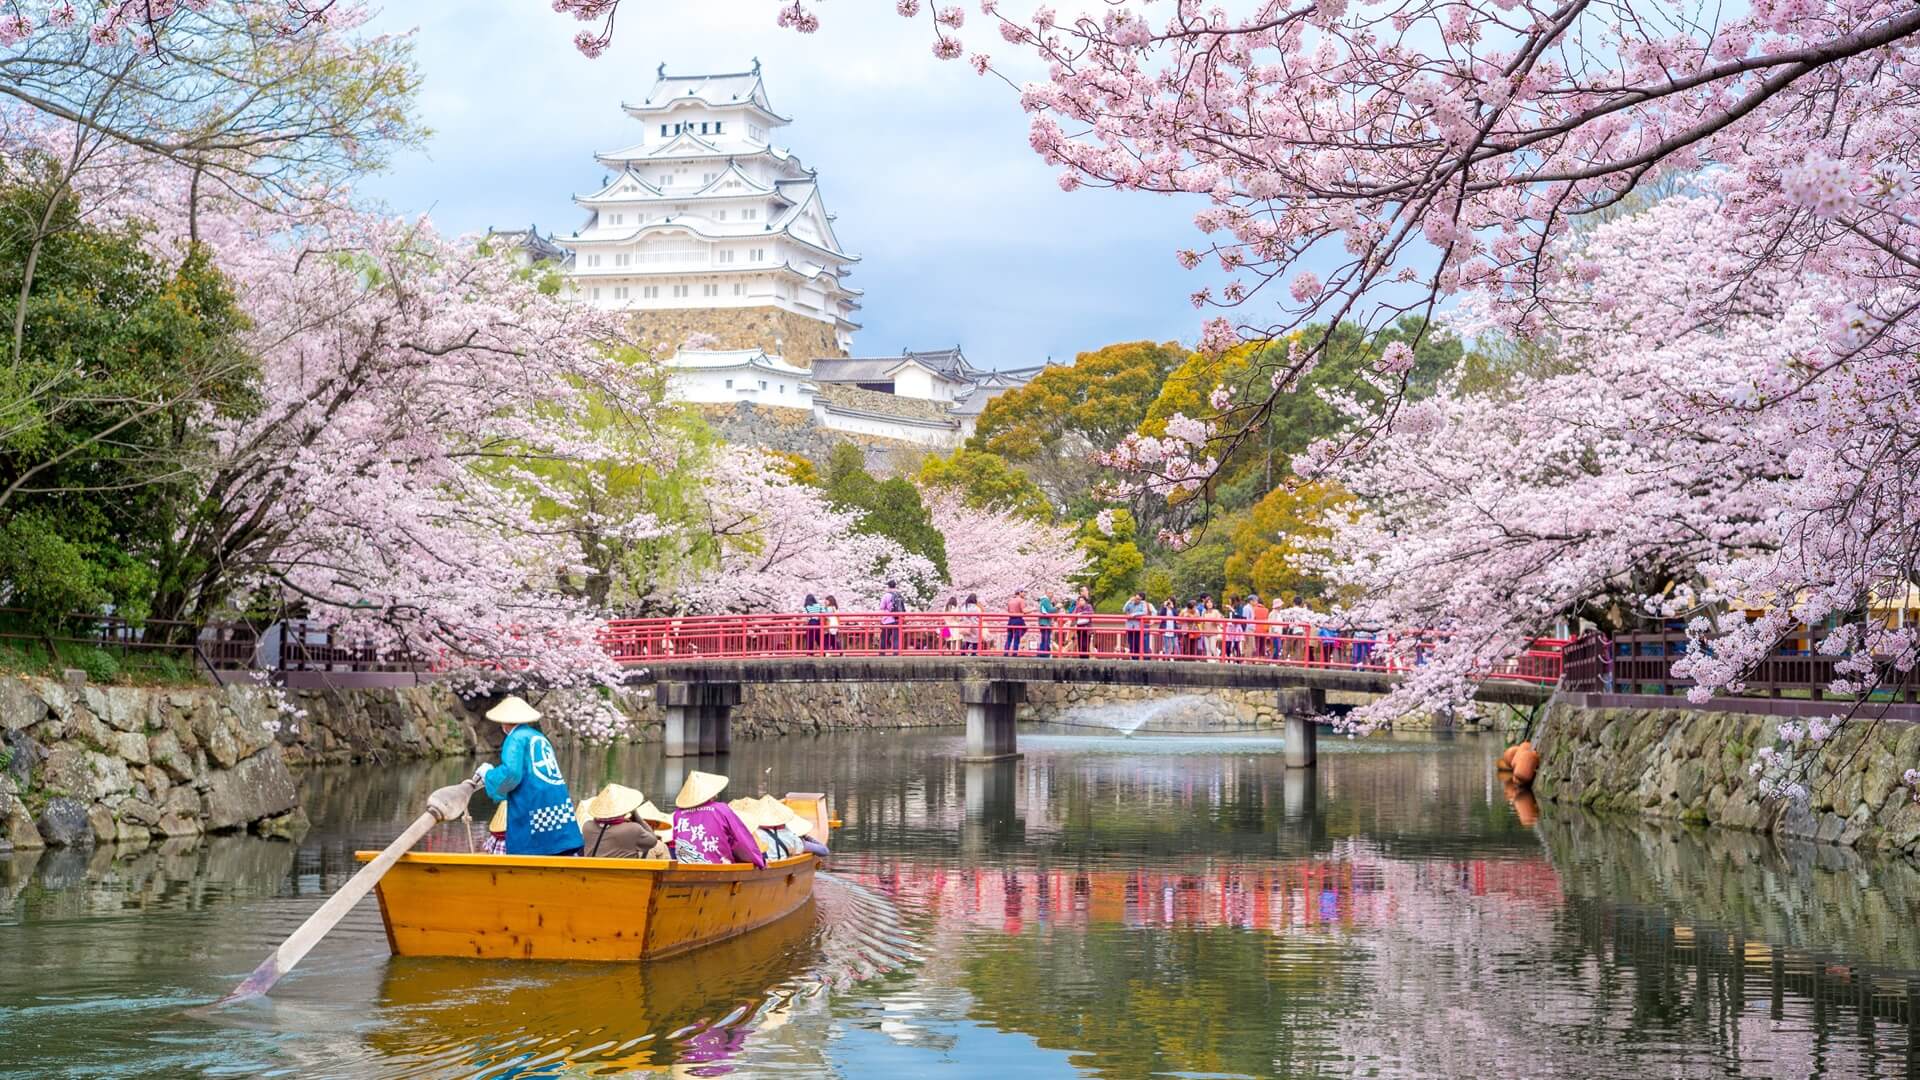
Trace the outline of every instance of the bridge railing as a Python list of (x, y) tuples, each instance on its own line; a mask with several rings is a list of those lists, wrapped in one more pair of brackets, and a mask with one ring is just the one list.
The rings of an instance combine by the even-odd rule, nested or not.
[[(1028, 614), (1018, 627), (1003, 613), (913, 612), (839, 612), (823, 615), (798, 613), (694, 616), (609, 621), (601, 639), (612, 657), (626, 664), (817, 656), (1011, 657), (1134, 660), (1145, 662), (1265, 664), (1327, 669), (1403, 673), (1425, 664), (1444, 634), (1393, 635), (1339, 634), (1298, 623), (1259, 623), (1229, 619), (1110, 615)], [(1553, 685), (1561, 676), (1561, 639), (1538, 639), (1513, 659), (1480, 673), (1484, 677)]]

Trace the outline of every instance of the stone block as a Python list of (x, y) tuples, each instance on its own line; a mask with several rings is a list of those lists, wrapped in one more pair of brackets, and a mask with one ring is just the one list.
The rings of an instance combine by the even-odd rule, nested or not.
[(88, 803), (101, 801), (132, 790), (132, 777), (124, 761), (97, 751), (76, 746), (64, 745), (53, 748), (48, 754), (41, 776), (41, 784), (48, 790), (67, 794)]
[(165, 772), (170, 779), (178, 784), (192, 780), (192, 762), (184, 750), (177, 733), (170, 729), (147, 737), (147, 752), (149, 762)]
[(42, 810), (35, 823), (40, 837), (48, 846), (90, 846), (94, 841), (95, 834), (89, 820), (88, 807), (74, 798), (62, 796), (51, 799)]
[(0, 768), (0, 776), (11, 777), (16, 787), (23, 789), (29, 786), (36, 768), (45, 760), (46, 749), (25, 730), (0, 731), (0, 757), (5, 757), (5, 766)]
[(44, 845), (34, 821), (12, 780), (5, 773), (0, 773), (0, 850), (21, 850), (38, 849)]
[(215, 770), (208, 778), (205, 802), (205, 826), (208, 831), (219, 831), (241, 827), (258, 820), (282, 814), (298, 805), (297, 789), (278, 749), (266, 749), (247, 757), (230, 768)]
[(0, 732), (20, 731), (34, 726), (46, 718), (49, 712), (48, 707), (31, 684), (22, 679), (10, 677), (0, 677)]
[(108, 751), (131, 765), (144, 766), (150, 764), (150, 760), (147, 736), (137, 731), (112, 731), (107, 744)]

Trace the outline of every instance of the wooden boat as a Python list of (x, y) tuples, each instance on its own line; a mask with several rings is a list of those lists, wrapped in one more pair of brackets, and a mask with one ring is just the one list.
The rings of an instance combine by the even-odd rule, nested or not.
[[(398, 859), (376, 888), (389, 945), (395, 956), (433, 956), (505, 959), (625, 961), (667, 957), (731, 938), (784, 917), (809, 902), (818, 858), (807, 854), (771, 862), (763, 871), (746, 864), (699, 865), (653, 860), (415, 852)], [(378, 853), (357, 852), (357, 858), (366, 862)]]
[[(411, 852), (397, 860), (375, 888), (391, 951), (395, 956), (434, 956), (494, 959), (628, 961), (663, 958), (728, 939), (781, 919), (809, 902), (818, 858), (810, 853), (770, 862), (764, 870), (745, 864), (702, 865), (656, 860), (422, 852)], [(825, 797), (816, 793), (795, 793), (785, 799), (792, 808), (816, 822), (815, 836), (827, 835)], [(356, 859), (369, 862), (379, 853), (360, 851)]]

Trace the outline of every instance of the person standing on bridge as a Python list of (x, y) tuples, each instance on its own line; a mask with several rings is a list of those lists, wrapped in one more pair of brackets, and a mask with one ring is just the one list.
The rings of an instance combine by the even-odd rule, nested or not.
[(1092, 628), (1094, 608), (1087, 587), (1082, 586), (1073, 607), (1077, 651), (1082, 658), (1091, 656)]
[(1052, 616), (1060, 609), (1051, 597), (1050, 592), (1044, 588), (1040, 591), (1037, 601), (1037, 607), (1040, 614), (1037, 621), (1040, 636), (1038, 652), (1044, 658), (1052, 652), (1054, 620)]
[(962, 651), (971, 654), (978, 654), (986, 633), (983, 608), (976, 593), (969, 593), (962, 607), (963, 620), (962, 631)]
[(1008, 601), (1006, 610), (1007, 620), (1003, 652), (1008, 656), (1018, 655), (1021, 651), (1025, 628), (1026, 597), (1024, 589), (1016, 589)]
[(501, 725), (505, 731), (498, 766), (482, 762), (472, 777), (483, 784), (490, 798), (507, 805), (506, 852), (515, 855), (577, 855), (583, 844), (583, 835), (575, 817), (575, 809), (551, 743), (535, 725), (542, 715), (519, 696), (509, 696), (486, 713), (487, 719)]
[(1137, 659), (1143, 657), (1143, 618), (1151, 613), (1152, 609), (1140, 592), (1134, 592), (1123, 606), (1123, 613), (1127, 616), (1126, 625), (1127, 648), (1130, 655)]
[(898, 653), (900, 646), (900, 621), (899, 616), (905, 609), (904, 601), (898, 589), (897, 581), (889, 579), (886, 583), (886, 590), (880, 601), (880, 609), (882, 613), (881, 652)]
[(841, 649), (839, 614), (839, 607), (836, 596), (828, 593), (823, 604), (823, 618), (825, 633), (825, 651), (831, 653), (838, 653)]

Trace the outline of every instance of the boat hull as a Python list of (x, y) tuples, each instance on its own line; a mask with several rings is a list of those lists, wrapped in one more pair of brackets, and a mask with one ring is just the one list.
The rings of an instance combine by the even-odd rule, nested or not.
[[(376, 887), (390, 948), (395, 955), (534, 960), (630, 961), (671, 956), (733, 937), (787, 916), (809, 901), (818, 860), (810, 854), (772, 862), (762, 871), (741, 863), (715, 866), (646, 860), (413, 852), (399, 859)], [(365, 862), (376, 853), (359, 851), (356, 857)]]

